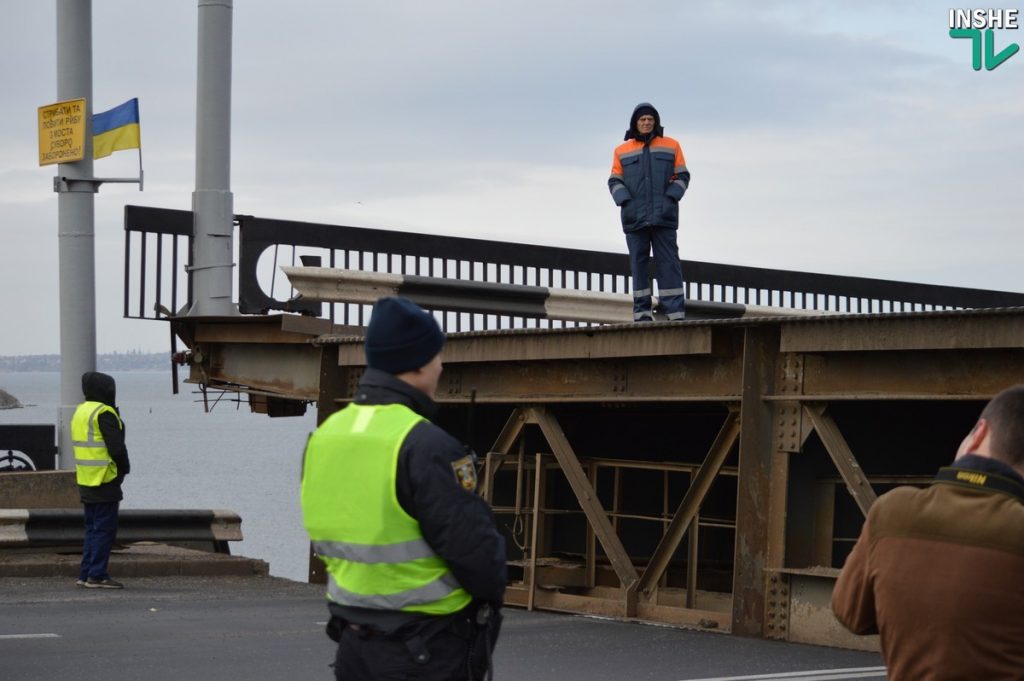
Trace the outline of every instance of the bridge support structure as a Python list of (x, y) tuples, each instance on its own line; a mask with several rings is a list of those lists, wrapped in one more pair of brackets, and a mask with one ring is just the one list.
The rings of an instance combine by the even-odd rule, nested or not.
[[(878, 639), (855, 637), (842, 630), (828, 610), (831, 587), (875, 497), (899, 484), (925, 485), (938, 468), (947, 464), (986, 400), (1004, 388), (1024, 380), (1024, 308), (899, 314), (747, 319), (555, 329), (522, 329), (449, 334), (444, 354), (445, 370), (436, 397), (443, 407), (437, 422), (481, 453), (481, 492), (492, 506), (510, 547), (508, 603), (522, 607), (587, 613), (725, 630), (741, 635), (870, 649)], [(271, 404), (315, 401), (321, 420), (353, 399), (365, 362), (358, 328), (323, 330), (321, 323), (284, 315), (249, 321), (178, 319), (173, 322), (193, 351), (192, 380), (211, 387), (263, 395)], [(269, 373), (304, 378), (289, 384)]]

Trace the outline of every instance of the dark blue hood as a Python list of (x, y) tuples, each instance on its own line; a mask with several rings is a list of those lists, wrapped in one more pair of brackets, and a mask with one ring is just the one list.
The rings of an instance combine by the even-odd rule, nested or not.
[[(660, 115), (653, 105), (646, 102), (642, 102), (635, 107), (631, 115), (630, 120), (629, 127), (624, 136), (624, 140), (636, 139), (639, 141), (646, 142), (655, 137), (664, 136), (664, 130), (661, 124)], [(653, 132), (646, 136), (640, 135), (636, 129), (636, 124), (639, 117), (646, 113), (653, 115), (655, 119), (655, 126)]]
[(110, 406), (116, 406), (116, 387), (115, 380), (110, 376), (106, 374), (98, 372), (85, 372), (82, 377), (82, 389), (84, 396), (87, 401), (101, 402)]

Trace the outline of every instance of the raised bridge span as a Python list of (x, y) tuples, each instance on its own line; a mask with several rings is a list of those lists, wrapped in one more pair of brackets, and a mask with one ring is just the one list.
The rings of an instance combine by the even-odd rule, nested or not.
[[(642, 325), (558, 321), (523, 306), (480, 311), (453, 294), (435, 295), (433, 307), (449, 333), (439, 399), (441, 425), (470, 443), (485, 461), (482, 488), (508, 538), (511, 585), (506, 600), (522, 607), (616, 616), (725, 630), (749, 636), (872, 649), (877, 640), (848, 635), (827, 609), (834, 580), (875, 497), (898, 484), (923, 484), (950, 459), (987, 398), (1024, 378), (1024, 295), (683, 261), (693, 307), (751, 307), (762, 314)], [(127, 207), (125, 316), (166, 319), (190, 366), (190, 380), (204, 389), (243, 393), (254, 410), (281, 417), (302, 412), (313, 403), (321, 420), (351, 399), (364, 366), (360, 333), (369, 307), (342, 294), (296, 297), (279, 266), (296, 264), (396, 276), (620, 294), (628, 293), (626, 256), (236, 216), (241, 237), (237, 317), (184, 317), (172, 313), (188, 303), (188, 285), (178, 271), (188, 258), (189, 212)], [(311, 578), (322, 577), (311, 560)]]

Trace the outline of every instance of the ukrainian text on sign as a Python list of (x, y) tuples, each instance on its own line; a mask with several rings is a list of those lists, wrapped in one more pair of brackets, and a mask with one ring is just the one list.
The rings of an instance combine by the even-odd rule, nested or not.
[(39, 155), (40, 166), (58, 163), (69, 163), (83, 160), (85, 156), (85, 143), (86, 100), (82, 98), (38, 107)]

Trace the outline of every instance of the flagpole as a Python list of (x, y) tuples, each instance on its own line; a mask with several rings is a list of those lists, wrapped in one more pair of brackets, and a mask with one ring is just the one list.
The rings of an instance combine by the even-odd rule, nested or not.
[(138, 102), (136, 98), (136, 110), (138, 121), (137, 123), (139, 127), (139, 145), (138, 149), (139, 171), (139, 192), (143, 191), (143, 177), (144, 179), (141, 146), (141, 114), (138, 110)]

